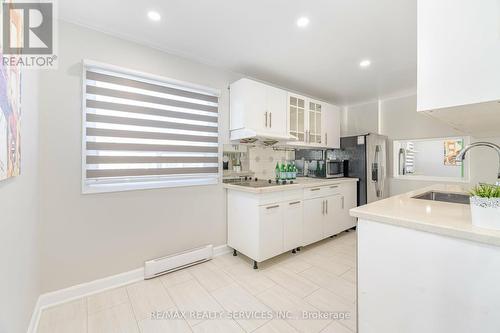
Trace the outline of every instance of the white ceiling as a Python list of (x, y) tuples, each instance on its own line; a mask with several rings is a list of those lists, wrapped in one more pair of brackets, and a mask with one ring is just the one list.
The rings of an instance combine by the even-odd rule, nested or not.
[[(409, 91), (416, 88), (416, 0), (144, 0), (67, 0), (58, 2), (60, 19), (80, 24), (136, 41), (179, 55), (239, 73), (340, 104), (352, 104)], [(308, 16), (311, 22), (304, 30), (296, 27), (296, 19), (301, 16)], [(161, 12), (162, 18), (161, 22), (152, 22), (146, 17), (149, 10)], [(365, 58), (371, 59), (373, 65), (367, 69), (360, 69), (358, 63)]]

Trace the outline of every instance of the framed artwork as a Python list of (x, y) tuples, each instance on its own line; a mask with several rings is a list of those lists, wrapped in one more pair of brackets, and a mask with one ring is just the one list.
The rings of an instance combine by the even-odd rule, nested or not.
[(456, 162), (456, 157), (461, 149), (463, 148), (464, 144), (463, 145), (463, 140), (445, 140), (444, 143), (444, 165), (447, 166), (457, 166), (461, 165), (461, 162)]
[[(20, 175), (21, 169), (21, 133), (20, 129), (21, 125), (21, 68), (18, 66), (12, 66), (6, 67), (0, 61), (0, 181), (12, 177)], [(22, 17), (13, 15), (11, 24), (17, 28), (18, 36), (13, 36), (16, 42), (21, 40), (20, 36), (22, 23)], [(2, 43), (0, 39), (0, 49), (3, 49)], [(0, 56), (3, 55), (0, 50)]]

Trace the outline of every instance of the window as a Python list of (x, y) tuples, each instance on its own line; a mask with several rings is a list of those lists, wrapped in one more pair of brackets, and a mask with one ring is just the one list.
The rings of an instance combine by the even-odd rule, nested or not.
[(464, 162), (456, 161), (456, 157), (461, 149), (470, 142), (470, 137), (451, 137), (447, 138), (418, 139), (414, 140), (396, 140), (393, 147), (394, 177), (398, 179), (409, 180), (443, 181), (458, 182), (468, 182), (469, 176), (469, 166), (467, 158)]
[(85, 61), (83, 77), (83, 133), (82, 184), (84, 193), (89, 193), (178, 186), (217, 184), (219, 176), (218, 121), (218, 92), (215, 90), (101, 64)]

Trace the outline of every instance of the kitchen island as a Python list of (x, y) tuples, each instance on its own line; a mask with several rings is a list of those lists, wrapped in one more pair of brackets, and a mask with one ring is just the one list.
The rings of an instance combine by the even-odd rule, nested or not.
[(258, 268), (258, 263), (288, 251), (294, 252), (305, 246), (354, 227), (357, 220), (349, 215), (349, 210), (357, 206), (357, 178), (337, 178), (333, 179), (299, 178), (292, 184), (282, 185), (268, 184), (264, 182), (261, 187), (257, 183), (233, 184), (224, 184), (227, 194), (228, 246), (234, 249), (234, 255), (240, 252), (254, 260), (254, 268)]
[(467, 194), (463, 186), (437, 185), (390, 198), (352, 209), (351, 215), (358, 218), (358, 326), (361, 333), (382, 332), (386, 333), (413, 332), (439, 333), (446, 332), (498, 332), (500, 321), (498, 314), (500, 307), (500, 231), (479, 228), (472, 225), (469, 205), (465, 204), (434, 201), (414, 198), (430, 191)]

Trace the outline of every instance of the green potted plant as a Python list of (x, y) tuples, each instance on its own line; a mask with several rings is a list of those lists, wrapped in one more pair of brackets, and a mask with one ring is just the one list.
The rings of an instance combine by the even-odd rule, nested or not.
[(480, 184), (472, 189), (470, 193), (471, 195), (470, 201), (471, 205), (471, 213), (473, 225), (485, 228), (500, 230), (500, 186), (487, 184)]

